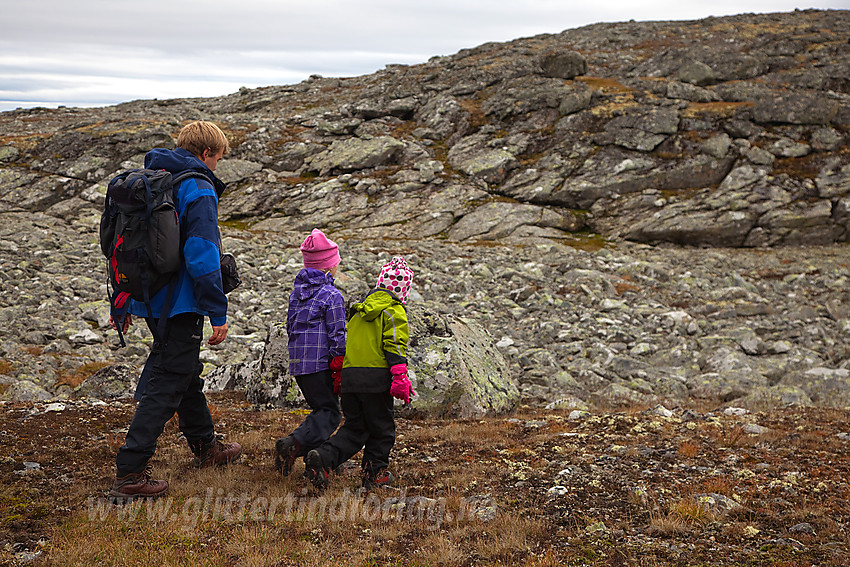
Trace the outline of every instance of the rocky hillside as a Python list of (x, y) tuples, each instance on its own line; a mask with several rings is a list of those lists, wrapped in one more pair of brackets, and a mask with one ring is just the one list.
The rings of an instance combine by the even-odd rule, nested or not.
[(269, 326), (281, 320), (300, 259), (297, 246), (306, 231), (319, 226), (342, 244), (344, 274), (337, 283), (350, 298), (371, 286), (383, 260), (404, 253), (418, 275), (413, 303), (431, 313), (474, 321), (490, 332), (517, 385), (517, 403), (564, 406), (677, 403), (694, 398), (756, 406), (777, 403), (847, 405), (850, 314), (843, 292), (850, 274), (845, 251), (850, 225), (850, 11), (798, 11), (679, 22), (632, 22), (598, 25), (474, 48), (414, 66), (391, 66), (367, 77), (313, 78), (296, 85), (248, 89), (220, 98), (138, 101), (101, 109), (37, 109), (0, 113), (0, 318), (0, 383), (8, 399), (42, 399), (75, 395), (103, 396), (104, 380), (88, 380), (100, 367), (122, 363), (134, 368), (145, 358), (147, 334), (136, 328), (129, 348), (119, 350), (106, 324), (104, 264), (97, 247), (96, 227), (107, 181), (122, 169), (141, 166), (143, 154), (154, 146), (173, 147), (175, 134), (186, 121), (201, 118), (218, 122), (230, 135), (234, 150), (217, 171), (229, 185), (221, 204), (225, 246), (240, 260), (246, 284), (231, 295), (231, 335), (223, 348), (206, 349), (203, 359), (213, 367), (230, 367), (262, 359)]

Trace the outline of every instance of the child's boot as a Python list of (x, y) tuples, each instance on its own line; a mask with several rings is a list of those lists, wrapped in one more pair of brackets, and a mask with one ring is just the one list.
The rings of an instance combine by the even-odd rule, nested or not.
[(321, 455), (318, 451), (314, 449), (308, 452), (305, 458), (305, 475), (317, 490), (324, 491), (328, 485), (328, 480), (329, 472), (325, 465)]
[(362, 481), (362, 488), (367, 491), (371, 491), (380, 488), (388, 486), (392, 484), (394, 480), (394, 476), (388, 469), (382, 469), (376, 473), (372, 473), (367, 470), (363, 470)]
[(301, 444), (290, 435), (286, 437), (277, 440), (275, 447), (275, 467), (277, 471), (284, 475), (289, 475), (295, 462), (300, 454), (302, 449)]

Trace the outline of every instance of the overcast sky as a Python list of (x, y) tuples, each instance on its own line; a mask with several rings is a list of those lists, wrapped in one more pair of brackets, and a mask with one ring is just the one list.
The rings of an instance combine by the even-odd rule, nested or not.
[(602, 22), (694, 19), (742, 13), (785, 12), (796, 8), (850, 9), (850, 0), (809, 0), (802, 3), (791, 0), (634, 0), (600, 1), (542, 0), (167, 0), (0, 0), (0, 111), (32, 106), (104, 106), (137, 99), (221, 96), (241, 88), (298, 83), (313, 74), (350, 77), (373, 73), (390, 63), (418, 64), (436, 55), (447, 55), (491, 41), (500, 42)]

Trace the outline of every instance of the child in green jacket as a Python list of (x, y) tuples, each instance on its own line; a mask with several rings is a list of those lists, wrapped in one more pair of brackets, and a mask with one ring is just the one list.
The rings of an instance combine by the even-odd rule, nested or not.
[(407, 376), (408, 321), (405, 306), (414, 275), (402, 257), (395, 257), (383, 266), (375, 288), (362, 301), (351, 306), (353, 314), (348, 321), (346, 351), (343, 363), (341, 382), (341, 405), (345, 420), (337, 432), (319, 447), (308, 452), (305, 458), (305, 474), (315, 487), (321, 490), (327, 487), (329, 471), (335, 469), (363, 448), (361, 465), (362, 485), (367, 490), (392, 483), (394, 476), (388, 471), (389, 455), (395, 440), (395, 426), (393, 414), (393, 396), (407, 403), (415, 393)]

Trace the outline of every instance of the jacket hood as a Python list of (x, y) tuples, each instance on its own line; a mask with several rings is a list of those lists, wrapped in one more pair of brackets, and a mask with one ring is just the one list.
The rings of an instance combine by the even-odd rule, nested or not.
[(163, 169), (175, 175), (187, 171), (193, 171), (201, 174), (208, 178), (212, 183), (218, 197), (220, 198), (225, 188), (225, 184), (217, 178), (213, 172), (198, 158), (184, 148), (177, 148), (173, 150), (161, 148), (155, 148), (148, 152), (145, 157), (145, 168), (154, 170)]
[(296, 276), (294, 287), (294, 293), (296, 298), (300, 300), (305, 300), (310, 298), (316, 294), (324, 285), (328, 284), (333, 285), (334, 281), (333, 277), (329, 274), (313, 268), (303, 268)]
[(373, 289), (361, 303), (356, 303), (351, 306), (352, 310), (362, 313), (363, 317), (368, 321), (374, 320), (380, 316), (381, 312), (395, 304), (402, 305), (399, 299), (391, 292), (385, 289)]

